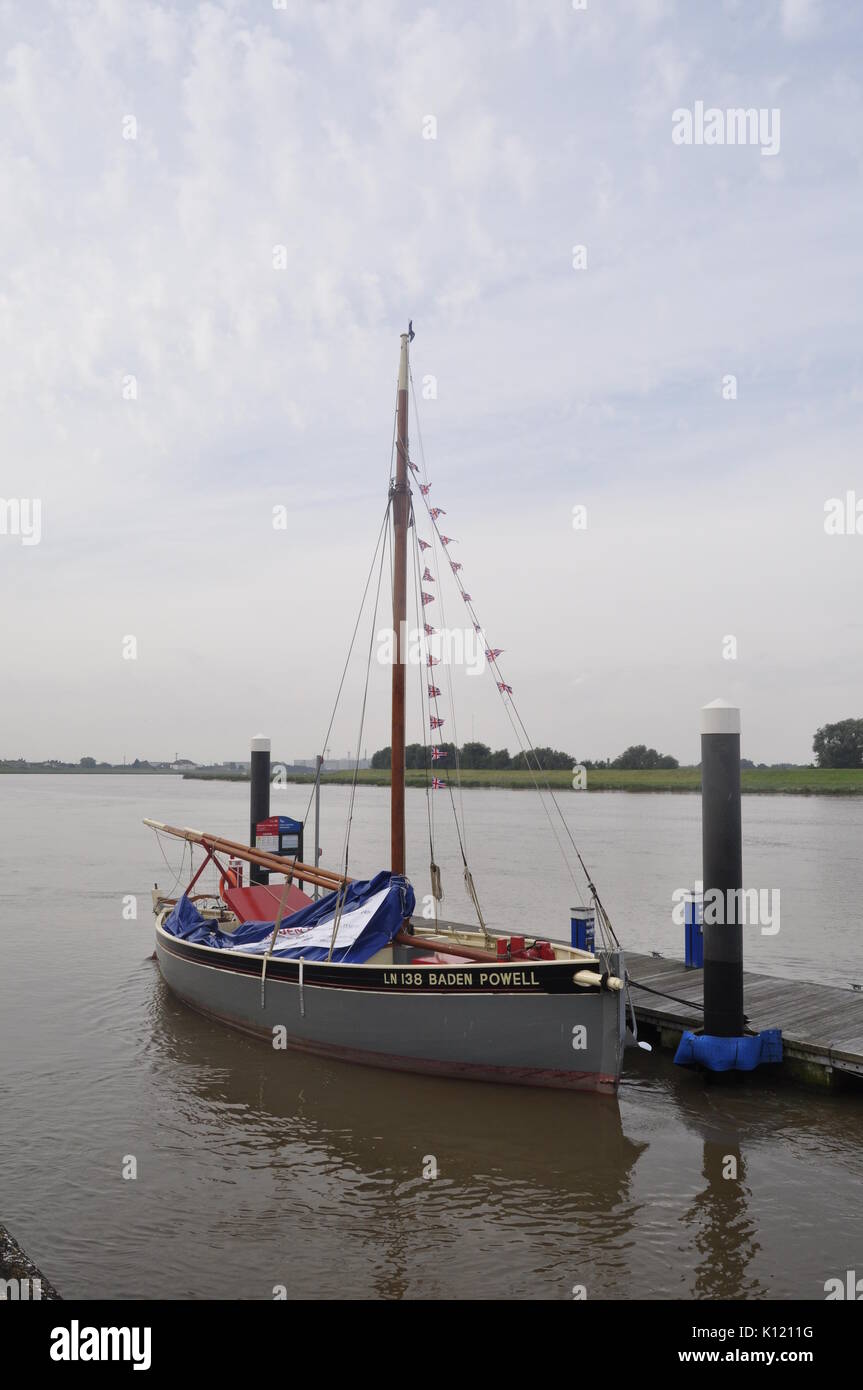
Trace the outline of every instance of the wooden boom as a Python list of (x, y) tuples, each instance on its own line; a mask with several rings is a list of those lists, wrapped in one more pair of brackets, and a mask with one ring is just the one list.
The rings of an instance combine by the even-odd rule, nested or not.
[(295, 859), (287, 859), (252, 848), (245, 844), (192, 829), (175, 827), (146, 817), (143, 823), (156, 830), (190, 842), (199, 844), (210, 852), (219, 851), (276, 873), (287, 875), (291, 874), (333, 892), (352, 880), (332, 871), (309, 865)]

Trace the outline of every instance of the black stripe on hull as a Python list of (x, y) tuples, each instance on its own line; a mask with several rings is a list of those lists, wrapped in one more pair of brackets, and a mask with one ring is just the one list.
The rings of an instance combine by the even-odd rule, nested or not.
[[(563, 994), (583, 996), (602, 992), (602, 985), (579, 986), (572, 979), (579, 966), (578, 961), (546, 962), (527, 960), (508, 962), (465, 962), (461, 965), (413, 966), (409, 963), (380, 966), (357, 966), (308, 961), (304, 963), (304, 987), (322, 986), (353, 991), (444, 994), (451, 993), (556, 995)], [(260, 978), (264, 959), (184, 942), (157, 928), (157, 940), (161, 948), (173, 955), (205, 967)], [(267, 961), (266, 979), (299, 983), (300, 961), (271, 957)]]

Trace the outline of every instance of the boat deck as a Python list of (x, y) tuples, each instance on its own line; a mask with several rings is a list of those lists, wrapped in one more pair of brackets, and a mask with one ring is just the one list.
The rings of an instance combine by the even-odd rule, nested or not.
[[(863, 1078), (863, 992), (815, 983), (797, 981), (744, 971), (744, 1007), (748, 1027), (755, 1032), (770, 1028), (781, 1028), (787, 1069), (803, 1078), (828, 1083), (848, 1077)], [(688, 968), (678, 960), (625, 950), (626, 966), (632, 982), (631, 996), (638, 1020), (658, 1030), (662, 1043), (673, 1046), (684, 1029), (699, 1030), (702, 1026), (702, 970)], [(677, 998), (665, 998), (649, 991), (658, 990)]]

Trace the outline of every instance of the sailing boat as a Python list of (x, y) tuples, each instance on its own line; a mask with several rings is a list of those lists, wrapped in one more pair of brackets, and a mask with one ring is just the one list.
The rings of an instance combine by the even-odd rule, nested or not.
[[(465, 858), (465, 881), (479, 918), (479, 928), (414, 917), (415, 893), (405, 873), (405, 678), (406, 674), (408, 535), (413, 519), (408, 445), (409, 333), (401, 335), (395, 438), (395, 469), (390, 485), (387, 520), (392, 522), (393, 626), (390, 867), (367, 880), (354, 880), (344, 871), (326, 870), (208, 833), (147, 821), (154, 830), (181, 838), (205, 852), (201, 863), (179, 900), (154, 892), (157, 959), (167, 986), (190, 1007), (274, 1045), (363, 1064), (414, 1073), (614, 1094), (618, 1087), (626, 1035), (624, 961), (604, 907), (573, 842), (589, 888), (604, 944), (593, 952), (546, 940), (520, 926), (516, 935), (488, 929)], [(243, 861), (284, 881), (243, 886), (227, 859)], [(221, 875), (219, 896), (192, 893), (208, 863)], [(431, 856), (432, 899), (440, 900), (440, 873)], [(313, 901), (297, 883), (325, 890), (323, 897)], [(438, 509), (428, 509), (436, 530)]]

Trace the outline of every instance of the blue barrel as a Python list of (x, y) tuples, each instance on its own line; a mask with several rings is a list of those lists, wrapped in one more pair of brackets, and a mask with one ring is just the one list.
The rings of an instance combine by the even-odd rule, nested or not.
[(593, 953), (595, 948), (595, 910), (591, 908), (577, 907), (571, 909), (571, 945), (577, 949)]
[(688, 894), (684, 904), (685, 910), (685, 964), (687, 968), (702, 969), (704, 960), (703, 951), (702, 896), (694, 891)]

